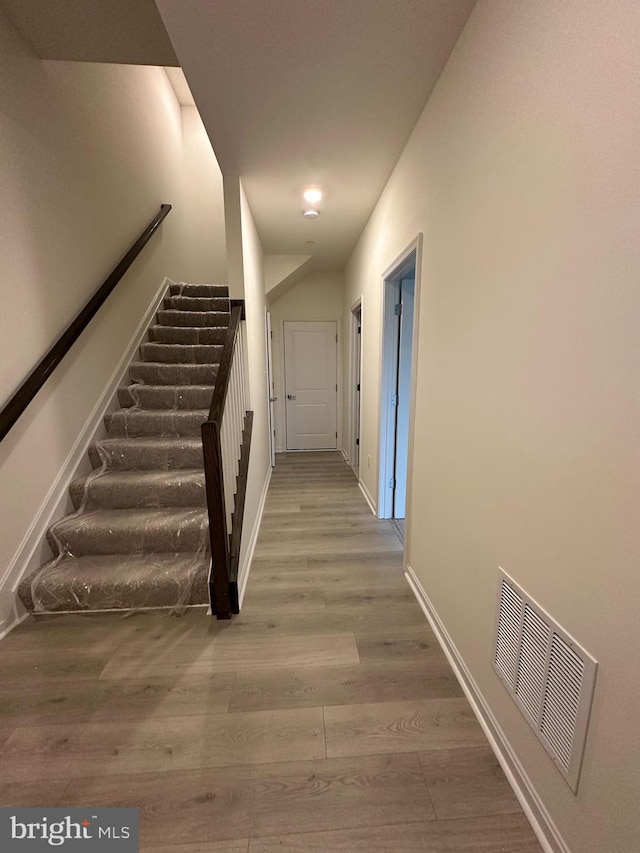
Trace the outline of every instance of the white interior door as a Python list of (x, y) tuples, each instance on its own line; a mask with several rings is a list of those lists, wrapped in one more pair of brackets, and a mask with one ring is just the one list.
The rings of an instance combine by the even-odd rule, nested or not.
[(306, 450), (337, 449), (337, 330), (335, 322), (298, 322), (284, 321), (284, 337), (286, 440), (287, 450)]

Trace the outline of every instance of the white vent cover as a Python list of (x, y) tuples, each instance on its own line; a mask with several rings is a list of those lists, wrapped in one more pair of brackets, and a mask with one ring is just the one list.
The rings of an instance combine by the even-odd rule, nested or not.
[(500, 568), (493, 666), (498, 675), (542, 743), (573, 790), (577, 789), (597, 669), (597, 662), (582, 648)]

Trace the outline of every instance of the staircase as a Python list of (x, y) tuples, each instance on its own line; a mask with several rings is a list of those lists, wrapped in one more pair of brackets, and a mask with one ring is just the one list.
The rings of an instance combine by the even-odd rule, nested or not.
[(93, 472), (72, 482), (69, 495), (76, 511), (53, 524), (47, 535), (54, 559), (22, 582), (18, 594), (29, 611), (43, 612), (168, 607), (175, 608), (208, 602), (207, 585), (210, 555), (201, 434), (201, 425), (207, 418), (224, 338), (229, 321), (228, 288), (220, 285), (173, 284), (140, 350), (140, 359), (129, 366), (129, 386), (118, 390), (120, 408), (105, 418), (107, 438), (94, 444), (89, 451)]

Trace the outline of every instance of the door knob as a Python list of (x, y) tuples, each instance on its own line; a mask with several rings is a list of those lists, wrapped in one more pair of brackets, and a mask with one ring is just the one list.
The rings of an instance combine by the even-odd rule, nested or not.
[(290, 400), (294, 400), (296, 399), (296, 395), (287, 394), (287, 398)]

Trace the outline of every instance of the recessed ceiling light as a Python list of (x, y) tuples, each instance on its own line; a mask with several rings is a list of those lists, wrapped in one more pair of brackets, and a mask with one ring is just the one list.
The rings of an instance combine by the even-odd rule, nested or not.
[(305, 191), (303, 195), (304, 199), (309, 203), (315, 204), (319, 202), (322, 198), (322, 193), (319, 189), (311, 188)]
[(316, 218), (319, 216), (319, 212), (316, 210), (312, 209), (308, 209), (303, 212), (303, 215), (308, 218)]

